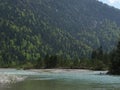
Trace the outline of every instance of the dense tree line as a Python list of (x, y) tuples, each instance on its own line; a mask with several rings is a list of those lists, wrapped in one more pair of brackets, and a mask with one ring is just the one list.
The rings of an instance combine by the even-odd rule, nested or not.
[(34, 68), (38, 69), (43, 68), (45, 69), (50, 68), (61, 68), (76, 69), (85, 69), (100, 70), (107, 70), (109, 66), (110, 60), (109, 62), (110, 57), (109, 59), (109, 54), (107, 54), (103, 53), (103, 50), (101, 46), (100, 48), (93, 50), (92, 55), (91, 53), (91, 58), (80, 58), (76, 56), (73, 57), (75, 58), (71, 58), (69, 57), (65, 58), (64, 56), (56, 55), (46, 54), (43, 59), (43, 57), (40, 57), (33, 61), (31, 60), (20, 61), (18, 60), (19, 61), (16, 60), (11, 62), (7, 62), (1, 59), (0, 63), (1, 61), (0, 67), (11, 67), (18, 68), (29, 69)]
[[(39, 0), (0, 0), (0, 67), (10, 67), (41, 68), (53, 68), (57, 67), (74, 68), (81, 68), (102, 69), (106, 69), (109, 63), (109, 56), (108, 52), (113, 49), (116, 44), (119, 37), (120, 31), (120, 10), (111, 7), (99, 2), (96, 0)], [(102, 47), (98, 48), (101, 44)], [(92, 52), (92, 57), (91, 55)]]
[(109, 74), (120, 75), (120, 41), (119, 41), (116, 49), (112, 51), (110, 55), (111, 55), (111, 59), (110, 57), (111, 62), (109, 66), (109, 73), (108, 71)]

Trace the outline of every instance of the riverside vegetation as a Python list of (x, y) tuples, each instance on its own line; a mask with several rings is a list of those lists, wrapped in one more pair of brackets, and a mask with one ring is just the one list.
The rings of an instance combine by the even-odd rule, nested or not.
[(119, 38), (120, 32), (120, 10), (109, 6), (100, 2), (97, 0), (58, 0), (4, 0), (0, 0), (0, 67), (18, 67), (27, 69), (30, 68), (82, 68), (98, 70), (105, 70), (110, 68), (110, 73), (118, 74), (115, 72), (118, 72), (120, 67), (119, 62), (120, 62), (119, 57), (119, 48), (113, 50), (116, 45)]

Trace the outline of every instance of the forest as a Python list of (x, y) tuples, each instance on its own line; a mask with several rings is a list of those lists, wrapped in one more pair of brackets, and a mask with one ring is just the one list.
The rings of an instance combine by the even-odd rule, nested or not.
[(116, 47), (119, 40), (120, 34), (120, 10), (109, 6), (100, 2), (96, 0), (79, 0), (81, 1), (75, 0), (35, 0), (0, 0), (0, 67), (11, 67), (26, 68), (24, 69), (31, 68), (81, 68), (99, 70), (107, 70), (111, 67), (110, 72), (114, 73), (114, 67), (119, 65), (114, 65), (111, 63), (117, 62), (115, 58), (119, 57), (119, 54), (114, 54), (120, 52)]

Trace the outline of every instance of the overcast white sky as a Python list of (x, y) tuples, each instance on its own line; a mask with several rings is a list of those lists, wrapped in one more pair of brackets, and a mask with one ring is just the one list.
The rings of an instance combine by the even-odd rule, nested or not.
[(98, 0), (101, 1), (107, 4), (115, 7), (120, 9), (120, 0)]

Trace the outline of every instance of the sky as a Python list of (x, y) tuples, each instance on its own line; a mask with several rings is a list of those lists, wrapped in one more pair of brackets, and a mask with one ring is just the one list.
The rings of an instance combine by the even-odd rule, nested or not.
[(115, 7), (120, 9), (120, 0), (99, 0), (97, 1), (102, 1), (102, 2)]

